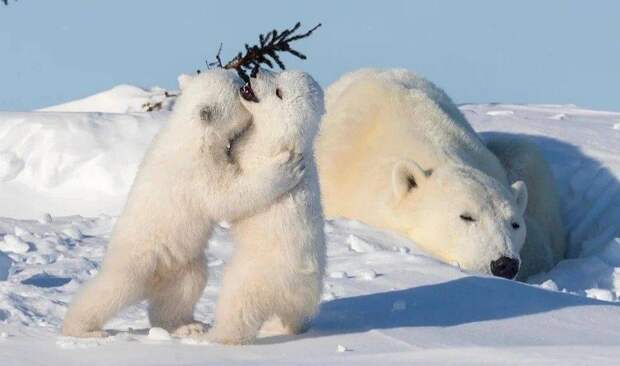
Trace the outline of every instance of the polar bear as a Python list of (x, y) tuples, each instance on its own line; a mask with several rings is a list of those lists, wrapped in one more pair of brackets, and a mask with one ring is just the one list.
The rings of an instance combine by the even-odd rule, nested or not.
[(526, 241), (521, 252), (522, 258), (530, 258), (530, 261), (524, 261), (519, 272), (519, 279), (524, 280), (534, 274), (548, 271), (556, 264), (565, 258), (567, 249), (565, 231), (561, 217), (559, 197), (551, 171), (538, 146), (521, 137), (497, 134), (488, 134), (484, 139), (486, 146), (497, 156), (507, 172), (509, 181), (523, 180), (528, 188), (529, 195), (525, 218), (527, 229)]
[(230, 158), (230, 146), (251, 125), (251, 116), (240, 103), (238, 95), (241, 82), (233, 71), (214, 70), (191, 77), (185, 75), (179, 79), (181, 91), (168, 124), (160, 131), (147, 152), (139, 169), (124, 209), (115, 226), (100, 272), (78, 294), (68, 310), (62, 328), (62, 335), (82, 337), (98, 337), (107, 335), (102, 329), (104, 323), (126, 306), (145, 299), (149, 302), (148, 313), (151, 326), (164, 328), (180, 336), (203, 332), (202, 325), (193, 319), (193, 307), (203, 292), (207, 274), (204, 250), (214, 224), (218, 220), (234, 220), (253, 213), (268, 205), (300, 183), (304, 173), (301, 157), (285, 150), (274, 156), (264, 156), (264, 163), (257, 169), (247, 173)]
[(208, 337), (213, 341), (226, 344), (242, 344), (252, 342), (263, 324), (274, 317), (279, 320), (280, 330), (288, 334), (296, 334), (304, 331), (319, 304), (325, 265), (325, 238), (318, 177), (313, 156), (313, 142), (324, 110), (322, 89), (307, 73), (288, 71), (276, 74), (263, 70), (242, 89), (243, 103), (253, 118), (253, 124), (249, 131), (238, 141), (232, 155), (244, 171), (251, 172), (264, 169), (265, 159), (281, 151), (293, 151), (304, 156), (306, 173), (302, 182), (290, 192), (279, 198), (275, 203), (255, 214), (232, 223), (231, 231), (236, 247), (233, 258), (226, 269), (216, 309), (215, 324)]
[(504, 169), (499, 161), (483, 142), (448, 96), (432, 83), (406, 70), (388, 70), (364, 69), (344, 76), (327, 89), (326, 110), (315, 145), (325, 214), (329, 217), (341, 216), (356, 219), (378, 227), (396, 231), (412, 239), (422, 249), (447, 262), (458, 264), (461, 268), (508, 278), (516, 277), (521, 261), (520, 254), (525, 238), (526, 229), (524, 214), (527, 204), (527, 188), (524, 182), (517, 181), (510, 185)]

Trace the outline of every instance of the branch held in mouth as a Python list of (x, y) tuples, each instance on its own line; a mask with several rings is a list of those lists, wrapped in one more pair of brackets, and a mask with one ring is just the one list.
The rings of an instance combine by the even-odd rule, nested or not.
[(232, 60), (223, 65), (221, 61), (221, 44), (216, 57), (216, 62), (207, 63), (207, 67), (217, 66), (226, 69), (234, 69), (244, 81), (248, 82), (250, 76), (255, 76), (261, 66), (264, 65), (273, 68), (276, 64), (282, 71), (286, 68), (280, 57), (281, 53), (289, 53), (300, 59), (306, 59), (305, 55), (291, 47), (290, 43), (309, 37), (313, 32), (321, 26), (320, 23), (306, 32), (299, 34), (295, 34), (301, 26), (301, 22), (297, 22), (293, 27), (280, 32), (275, 29), (268, 33), (259, 35), (259, 44), (251, 46), (245, 43), (245, 52), (239, 52)]

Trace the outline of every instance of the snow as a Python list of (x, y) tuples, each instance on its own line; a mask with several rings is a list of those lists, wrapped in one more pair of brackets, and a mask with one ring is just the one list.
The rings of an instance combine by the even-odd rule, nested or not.
[(175, 95), (177, 92), (171, 92), (167, 95), (168, 92), (164, 89), (156, 87), (147, 90), (132, 85), (119, 85), (109, 90), (81, 99), (58, 105), (40, 109), (40, 111), (53, 112), (92, 112), (115, 113), (122, 113), (145, 112), (149, 106), (157, 108), (158, 103), (161, 103), (158, 109), (165, 110), (171, 110), (175, 99), (168, 95)]
[(12, 262), (11, 260), (7, 255), (0, 251), (0, 281), (4, 281), (8, 278)]
[(148, 337), (150, 340), (161, 341), (168, 341), (172, 339), (170, 334), (169, 333), (169, 332), (162, 328), (157, 327), (153, 327), (149, 329), (148, 333)]
[[(274, 336), (265, 332), (256, 345), (233, 347), (177, 338), (162, 329), (149, 328), (144, 303), (126, 310), (106, 326), (113, 336), (105, 339), (76, 339), (59, 336), (58, 330), (73, 294), (98, 271), (115, 220), (145, 149), (168, 115), (166, 110), (147, 113), (136, 112), (152, 94), (162, 93), (123, 86), (90, 98), (51, 108), (56, 112), (0, 113), (0, 203), (0, 275), (0, 365), (109, 365), (284, 364), (375, 365), (379, 363), (411, 365), (477, 364), (616, 364), (620, 356), (620, 148), (620, 113), (584, 110), (575, 106), (487, 104), (460, 107), (483, 137), (493, 133), (521, 134), (539, 145), (551, 165), (561, 194), (563, 217), (569, 231), (570, 256), (549, 272), (531, 277), (526, 284), (468, 273), (433, 259), (402, 237), (347, 219), (328, 220), (325, 227), (328, 239), (328, 267), (322, 307), (307, 334), (296, 336)], [(222, 272), (234, 249), (226, 227), (218, 227), (208, 245), (209, 283), (196, 309), (197, 320), (211, 324)]]
[(28, 244), (19, 237), (11, 234), (6, 234), (3, 239), (0, 243), (0, 249), (6, 252), (10, 252), (22, 254), (28, 252), (29, 248)]
[(23, 218), (39, 217), (46, 212), (55, 215), (71, 215), (77, 213), (93, 216), (103, 213), (118, 214), (123, 207), (125, 198), (145, 151), (153, 137), (165, 121), (168, 112), (122, 114), (47, 112), (0, 112), (0, 203), (0, 216)]

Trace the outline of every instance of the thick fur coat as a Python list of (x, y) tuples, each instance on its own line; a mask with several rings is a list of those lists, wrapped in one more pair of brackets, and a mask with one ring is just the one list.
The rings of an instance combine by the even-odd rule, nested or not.
[(253, 119), (252, 127), (239, 142), (232, 154), (245, 172), (263, 171), (266, 158), (282, 151), (293, 151), (304, 156), (305, 174), (302, 182), (271, 205), (253, 215), (233, 222), (231, 231), (236, 247), (234, 255), (226, 270), (216, 310), (216, 323), (209, 337), (213, 340), (222, 343), (235, 344), (252, 342), (264, 322), (276, 316), (284, 328), (279, 330), (290, 335), (303, 332), (319, 304), (325, 265), (325, 246), (324, 223), (320, 199), (319, 182), (313, 155), (313, 142), (324, 110), (322, 89), (307, 73), (288, 71), (276, 74), (262, 70), (250, 83), (255, 100), (242, 100)]
[[(535, 261), (539, 258), (520, 258), (526, 235), (525, 211), (528, 199), (526, 183), (519, 179), (510, 184), (505, 170), (496, 156), (490, 151), (447, 95), (432, 83), (406, 70), (384, 70), (364, 69), (346, 75), (329, 87), (326, 94), (326, 111), (315, 146), (325, 212), (328, 217), (342, 216), (359, 220), (378, 227), (396, 231), (412, 239), (418, 247), (449, 263), (457, 264), (464, 269), (510, 278), (515, 277), (522, 261)], [(547, 255), (534, 252), (527, 256)]]
[(303, 176), (303, 167), (300, 156), (284, 150), (275, 156), (265, 156), (262, 165), (250, 173), (243, 170), (230, 157), (230, 145), (250, 127), (252, 117), (239, 101), (238, 92), (241, 82), (233, 71), (214, 70), (192, 77), (183, 75), (180, 79), (181, 92), (169, 122), (160, 132), (145, 155), (130, 192), (126, 206), (116, 224), (100, 271), (74, 298), (63, 323), (62, 334), (70, 336), (86, 337), (107, 335), (102, 329), (105, 322), (127, 306), (143, 300), (148, 300), (148, 314), (152, 326), (164, 328), (178, 335), (189, 335), (203, 332), (202, 325), (194, 321), (193, 308), (203, 291), (207, 278), (205, 247), (215, 222), (222, 220), (232, 221), (251, 215), (268, 206), (299, 183)]

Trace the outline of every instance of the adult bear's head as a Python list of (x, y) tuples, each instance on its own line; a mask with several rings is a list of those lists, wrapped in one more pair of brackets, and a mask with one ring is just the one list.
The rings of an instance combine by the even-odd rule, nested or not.
[(478, 170), (464, 166), (447, 164), (430, 171), (426, 171), (413, 161), (401, 161), (394, 166), (392, 178), (393, 203), (390, 207), (399, 228), (411, 238), (422, 248), (437, 257), (449, 263), (457, 264), (463, 269), (480, 272), (511, 279), (516, 276), (519, 268), (519, 253), (524, 244), (526, 232), (524, 217), (527, 201), (527, 190), (523, 181), (516, 182), (509, 188)]

